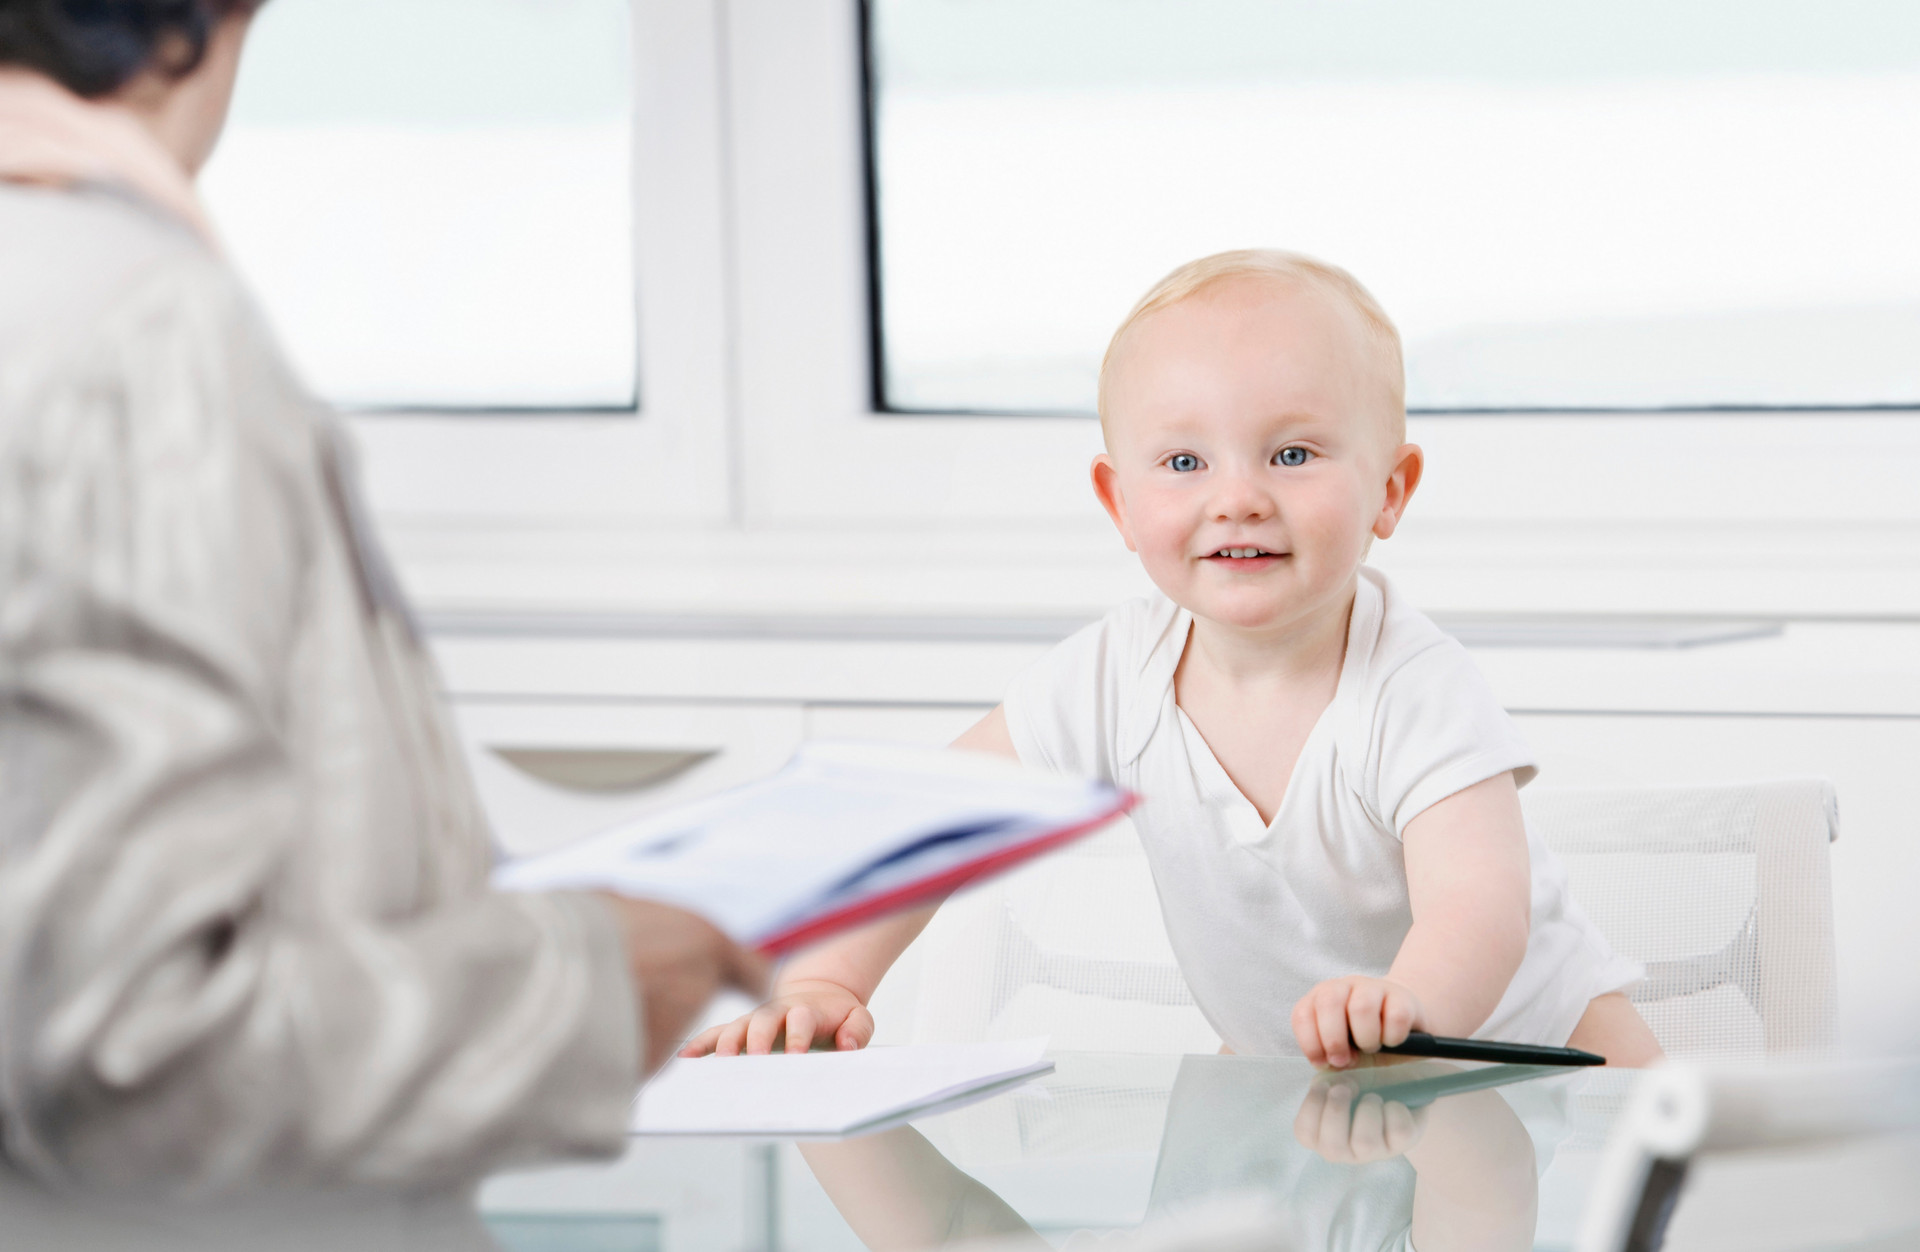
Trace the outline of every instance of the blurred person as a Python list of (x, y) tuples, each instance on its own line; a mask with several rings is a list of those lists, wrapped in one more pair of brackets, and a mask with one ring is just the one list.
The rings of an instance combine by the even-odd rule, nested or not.
[[(1030, 766), (1107, 779), (1145, 798), (1131, 816), (1147, 854), (1171, 942), (1195, 1001), (1232, 1052), (1265, 1056), (1297, 1050), (1315, 1064), (1341, 1069), (1417, 1031), (1586, 1048), (1621, 1066), (1652, 1064), (1661, 1049), (1625, 994), (1643, 971), (1617, 954), (1569, 895), (1563, 867), (1525, 823), (1517, 791), (1535, 775), (1534, 755), (1463, 649), (1364, 561), (1373, 541), (1394, 534), (1424, 474), (1423, 451), (1407, 441), (1399, 333), (1369, 292), (1346, 271), (1291, 252), (1246, 249), (1197, 259), (1167, 275), (1130, 311), (1111, 340), (1099, 381), (1105, 451), (1092, 464), (1094, 492), (1160, 592), (1125, 604), (1066, 640), (1014, 681), (1005, 700), (954, 744), (1015, 757)], [(687, 1054), (864, 1045), (875, 1027), (866, 1005), (885, 972), (933, 914), (923, 908), (823, 945), (785, 966), (773, 1001), (693, 1039)]]
[[(477, 1175), (497, 1167), (621, 1149), (632, 1093), (722, 984), (758, 987), (763, 968), (703, 920), (671, 908), (591, 895), (504, 896), (487, 890), (492, 848), (428, 659), (366, 519), (339, 420), (302, 390), (221, 251), (192, 187), (221, 130), (254, 7), (248, 0), (0, 0), (0, 1061), (0, 1244), (32, 1208), (52, 1211), (76, 1195), (240, 1197), (265, 1189), (348, 1188), (464, 1196)], [(281, 1223), (274, 1246), (291, 1246), (304, 1223)]]

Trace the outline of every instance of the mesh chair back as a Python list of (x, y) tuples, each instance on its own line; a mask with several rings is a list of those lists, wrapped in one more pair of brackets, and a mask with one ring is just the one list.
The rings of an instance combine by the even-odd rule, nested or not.
[(1059, 1050), (1170, 1053), (1217, 1050), (1220, 1041), (1194, 1003), (1167, 938), (1144, 853), (1130, 824), (1124, 821), (1024, 868), (949, 899), (895, 971), (916, 986), (900, 988), (891, 973), (873, 1002), (879, 1041), (907, 1042), (999, 1040), (1048, 1035)]
[(1828, 845), (1837, 834), (1837, 805), (1832, 785), (1824, 780), (1793, 780), (1758, 784), (1647, 789), (1527, 790), (1522, 797), (1529, 824), (1566, 865), (1572, 894), (1618, 951), (1647, 965), (1648, 979), (1629, 994), (1670, 1056), (1748, 1058), (1819, 1052), (1832, 1044), (1836, 984)]

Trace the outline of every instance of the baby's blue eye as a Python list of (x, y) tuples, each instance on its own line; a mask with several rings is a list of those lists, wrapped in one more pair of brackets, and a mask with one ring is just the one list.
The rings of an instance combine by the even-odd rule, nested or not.
[(1313, 455), (1309, 450), (1299, 447), (1288, 447), (1281, 450), (1276, 458), (1277, 463), (1283, 466), (1294, 467), (1304, 465)]
[(1168, 466), (1176, 472), (1183, 473), (1191, 472), (1199, 468), (1199, 460), (1194, 454), (1176, 454), (1169, 459)]

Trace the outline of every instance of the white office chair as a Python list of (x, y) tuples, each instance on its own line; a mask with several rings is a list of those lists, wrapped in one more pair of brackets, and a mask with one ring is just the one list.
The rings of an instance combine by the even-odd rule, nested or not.
[(1659, 1252), (1671, 1227), (1684, 1247), (1756, 1249), (1912, 1249), (1920, 1246), (1920, 1192), (1911, 1184), (1920, 1165), (1920, 1061), (1909, 1059), (1707, 1067), (1674, 1061), (1640, 1074), (1624, 1112), (1616, 1119), (1590, 1192), (1575, 1252)]
[(1047, 1035), (1056, 1050), (1171, 1053), (1218, 1050), (1220, 1041), (1195, 1005), (1173, 956), (1144, 854), (1130, 825), (1122, 821), (1047, 858), (951, 898), (882, 984), (873, 1001), (878, 1043), (1001, 1040)]
[[(1835, 982), (1827, 845), (1835, 832), (1835, 794), (1825, 781), (1793, 781), (1736, 786), (1522, 792), (1529, 820), (1567, 864), (1572, 893), (1618, 950), (1648, 965), (1649, 979), (1631, 994), (1668, 1053), (1685, 1057), (1755, 1057), (1816, 1051), (1832, 1041)], [(1173, 957), (1139, 840), (1124, 821), (1025, 869), (955, 897), (888, 977), (873, 1002), (879, 1042), (976, 1041), (1051, 1035), (1056, 1050), (1214, 1052), (1220, 1041), (1195, 1006)]]
[(1833, 1043), (1836, 984), (1828, 845), (1838, 832), (1834, 788), (1822, 779), (1740, 785), (1637, 789), (1537, 790), (1522, 792), (1528, 822), (1567, 865), (1572, 894), (1618, 951), (1646, 964), (1649, 977), (1629, 994), (1670, 1056), (1725, 1059), (1817, 1053)]

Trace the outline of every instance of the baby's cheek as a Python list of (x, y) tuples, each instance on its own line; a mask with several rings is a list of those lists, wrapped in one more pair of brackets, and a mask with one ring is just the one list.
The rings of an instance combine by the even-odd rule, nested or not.
[(1149, 524), (1137, 526), (1135, 536), (1140, 558), (1149, 575), (1164, 588), (1167, 580), (1176, 580), (1184, 576), (1190, 533), (1183, 527), (1162, 524), (1157, 525)]
[(1293, 518), (1295, 533), (1318, 560), (1313, 562), (1331, 571), (1342, 571), (1358, 565), (1365, 555), (1370, 537), (1370, 515), (1362, 515), (1350, 500), (1341, 500), (1310, 511), (1298, 510)]

